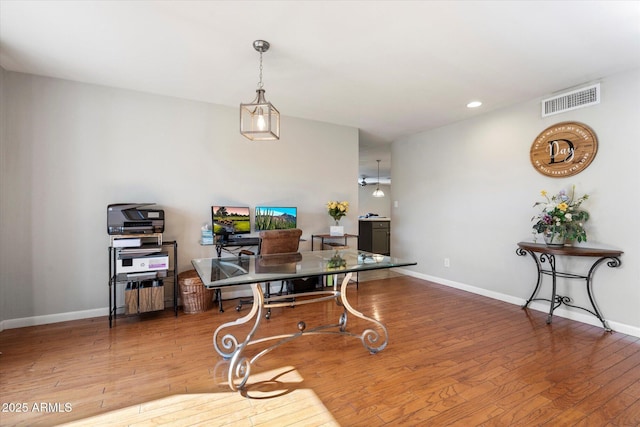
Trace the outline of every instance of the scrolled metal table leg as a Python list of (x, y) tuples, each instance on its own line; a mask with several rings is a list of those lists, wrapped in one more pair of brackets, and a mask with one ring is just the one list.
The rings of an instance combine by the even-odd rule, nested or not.
[[(342, 281), (341, 290), (341, 297), (342, 303), (346, 310), (357, 317), (375, 324), (383, 332), (382, 335), (378, 332), (372, 329), (365, 329), (360, 336), (360, 339), (364, 346), (371, 354), (375, 354), (385, 349), (388, 343), (388, 332), (385, 326), (380, 322), (372, 318), (366, 316), (353, 308), (347, 298), (347, 286), (353, 273), (348, 273)], [(379, 342), (380, 340), (382, 342), (377, 346), (373, 346)]]
[(532, 251), (526, 251), (522, 248), (518, 248), (515, 253), (519, 256), (527, 256), (527, 252), (533, 259), (536, 265), (537, 273), (537, 279), (535, 287), (531, 295), (525, 303), (525, 304), (521, 306), (522, 309), (527, 308), (529, 304), (534, 298), (538, 291), (540, 287), (542, 278), (541, 269), (540, 263), (535, 255)]
[(545, 262), (545, 259), (547, 259), (549, 263), (551, 268), (552, 284), (552, 293), (551, 297), (550, 308), (546, 323), (551, 325), (552, 321), (553, 311), (560, 305), (557, 301), (556, 290), (556, 285), (557, 279), (555, 263), (555, 257), (553, 254), (549, 254), (541, 253), (540, 258), (541, 262)]
[(621, 266), (621, 260), (616, 257), (604, 257), (599, 259), (594, 263), (590, 269), (586, 278), (586, 284), (588, 297), (594, 310), (594, 313), (601, 322), (606, 332), (612, 332), (612, 329), (608, 325), (605, 320), (600, 313), (596, 305), (595, 300), (592, 295), (592, 285), (593, 275), (597, 267), (604, 261), (608, 259), (607, 265), (611, 268), (615, 268)]
[[(251, 285), (254, 303), (251, 308), (250, 312), (246, 315), (234, 321), (225, 323), (219, 326), (215, 331), (213, 335), (213, 342), (215, 350), (225, 359), (231, 359), (229, 367), (228, 379), (230, 388), (235, 391), (240, 387), (244, 386), (250, 373), (250, 363), (242, 355), (244, 350), (251, 340), (261, 322), (264, 303), (264, 297), (261, 285), (257, 283)], [(228, 328), (248, 323), (253, 318), (255, 318), (255, 324), (241, 344), (233, 333), (228, 333), (220, 337), (221, 332)], [(235, 380), (239, 378), (240, 382), (237, 385)]]
[[(252, 360), (243, 356), (244, 349), (250, 344), (253, 337), (262, 320), (263, 307), (265, 303), (262, 288), (260, 283), (253, 283), (251, 287), (253, 295), (253, 303), (251, 312), (246, 316), (238, 320), (238, 322), (229, 322), (237, 325), (248, 322), (254, 313), (256, 319), (253, 327), (241, 344), (237, 344), (236, 337), (230, 334), (222, 338), (229, 338), (235, 347), (230, 362), (228, 377), (229, 386), (234, 391), (243, 388), (250, 376)], [(240, 380), (237, 384), (235, 380)]]

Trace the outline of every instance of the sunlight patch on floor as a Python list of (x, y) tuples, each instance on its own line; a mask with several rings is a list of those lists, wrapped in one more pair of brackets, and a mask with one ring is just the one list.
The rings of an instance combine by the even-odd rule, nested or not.
[(234, 391), (211, 393), (180, 394), (146, 402), (62, 425), (66, 426), (139, 425), (183, 425), (204, 424), (208, 426), (241, 425), (253, 426), (262, 424), (281, 425), (289, 425), (340, 426), (322, 402), (312, 390), (299, 388), (303, 380), (295, 368), (288, 366), (269, 371), (252, 374), (245, 390), (241, 392)]

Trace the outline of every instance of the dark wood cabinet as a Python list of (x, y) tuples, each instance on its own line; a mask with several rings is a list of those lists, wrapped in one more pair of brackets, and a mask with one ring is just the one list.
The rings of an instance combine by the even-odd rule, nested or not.
[(390, 221), (385, 221), (367, 220), (365, 221), (359, 221), (359, 232), (358, 249), (361, 250), (386, 255), (390, 255)]

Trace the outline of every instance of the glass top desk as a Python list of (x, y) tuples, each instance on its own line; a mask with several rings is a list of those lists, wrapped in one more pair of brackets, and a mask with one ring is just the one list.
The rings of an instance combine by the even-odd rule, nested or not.
[[(248, 314), (234, 321), (222, 324), (215, 330), (213, 339), (215, 350), (224, 358), (230, 360), (228, 379), (231, 390), (243, 389), (248, 379), (252, 366), (257, 359), (279, 346), (303, 335), (334, 334), (350, 336), (359, 339), (367, 350), (373, 354), (382, 351), (388, 343), (388, 332), (382, 323), (355, 310), (346, 298), (347, 285), (354, 272), (409, 266), (418, 263), (352, 249), (338, 251), (332, 250), (273, 255), (243, 256), (228, 258), (213, 258), (193, 259), (192, 263), (206, 288), (215, 289), (243, 286), (251, 288), (254, 302)], [(268, 308), (303, 305), (332, 300), (344, 308), (336, 324), (318, 326), (307, 330), (305, 322), (301, 321), (297, 323), (295, 332), (257, 339), (253, 338)], [(265, 298), (261, 283), (315, 276), (323, 276), (345, 274), (339, 288), (336, 279), (333, 287), (299, 294), (292, 303), (290, 295), (278, 295)], [(369, 322), (373, 325), (358, 334), (347, 330), (348, 314)], [(242, 343), (233, 332), (234, 328), (254, 320), (254, 324)], [(245, 355), (247, 348), (256, 345), (263, 345), (253, 356)]]

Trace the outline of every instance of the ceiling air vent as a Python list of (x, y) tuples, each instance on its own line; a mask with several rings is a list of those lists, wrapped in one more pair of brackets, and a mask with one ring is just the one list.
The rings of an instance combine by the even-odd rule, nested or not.
[(561, 94), (542, 100), (542, 117), (548, 116), (593, 105), (600, 103), (600, 83)]

